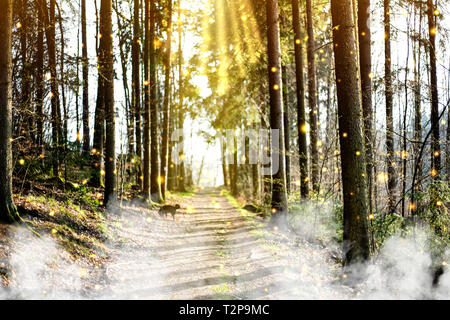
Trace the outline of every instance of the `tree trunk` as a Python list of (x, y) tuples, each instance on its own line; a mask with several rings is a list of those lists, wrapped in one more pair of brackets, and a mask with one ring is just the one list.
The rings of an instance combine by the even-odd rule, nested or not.
[(0, 15), (0, 221), (5, 222), (13, 222), (16, 218), (17, 213), (12, 198), (12, 149), (11, 145), (12, 123), (12, 39), (12, 0), (0, 0), (0, 6), (2, 9)]
[(272, 161), (272, 175), (273, 179), (272, 198), (271, 202), (272, 208), (272, 213), (276, 216), (280, 215), (287, 218), (287, 199), (286, 186), (284, 141), (283, 118), (282, 84), (281, 67), (281, 59), (280, 42), (279, 23), (278, 0), (267, 0), (266, 3), (268, 31), (267, 30), (268, 44), (268, 69), (270, 97), (270, 128), (278, 131), (278, 136), (272, 136), (272, 145), (271, 149)]
[(86, 0), (81, 0), (81, 13), (82, 35), (82, 62), (83, 84), (83, 95), (82, 99), (83, 103), (83, 154), (85, 155), (89, 154), (90, 146), (90, 135), (89, 112), (89, 66), (87, 46), (87, 36), (86, 13)]
[(284, 134), (285, 154), (286, 179), (286, 190), (289, 195), (290, 192), (290, 185), (291, 181), (290, 170), (290, 136), (289, 127), (290, 129), (289, 120), (289, 88), (287, 82), (287, 68), (284, 66), (282, 66), (282, 71), (283, 93), (283, 102), (284, 106), (283, 119)]
[(388, 198), (389, 212), (392, 213), (395, 211), (396, 198), (395, 193), (397, 182), (394, 164), (395, 159), (394, 146), (394, 136), (393, 113), (393, 96), (391, 62), (390, 25), (390, 0), (384, 0), (384, 19), (385, 41), (385, 92), (386, 114), (386, 147), (387, 155), (386, 159), (387, 163), (388, 185), (388, 192), (389, 200)]
[(20, 4), (20, 21), (21, 25), (20, 32), (20, 50), (21, 62), (22, 66), (21, 75), (21, 85), (20, 90), (21, 96), (20, 105), (23, 111), (24, 118), (23, 116), (25, 132), (24, 136), (28, 138), (33, 138), (32, 134), (33, 124), (32, 117), (30, 116), (31, 108), (30, 98), (31, 96), (30, 78), (31, 80), (30, 60), (27, 53), (28, 51), (28, 38), (29, 26), (28, 7), (29, 5), (28, 0), (22, 0)]
[(150, 172), (150, 94), (149, 53), (149, 46), (154, 44), (150, 43), (149, 25), (150, 13), (150, 0), (145, 0), (144, 15), (145, 15), (144, 26), (145, 31), (144, 32), (144, 58), (144, 130), (143, 134), (144, 136), (143, 143), (144, 141), (143, 169), (144, 167), (143, 174), (144, 177), (143, 182), (143, 194), (147, 199), (151, 199)]
[[(92, 155), (92, 172), (91, 176), (90, 185), (94, 187), (100, 187), (101, 183), (101, 177), (102, 163), (104, 144), (105, 109), (104, 100), (104, 77), (103, 72), (100, 65), (98, 65), (98, 81), (97, 96), (95, 113), (94, 132), (93, 148), (91, 153)], [(102, 50), (100, 42), (99, 52)]]
[(404, 218), (406, 214), (406, 196), (407, 166), (407, 126), (408, 104), (408, 83), (409, 65), (410, 45), (409, 47), (410, 35), (410, 17), (408, 13), (407, 24), (407, 29), (406, 33), (407, 37), (407, 52), (406, 56), (405, 69), (404, 88), (405, 98), (403, 116), (402, 141), (402, 149), (401, 153), (402, 159), (402, 171), (401, 178), (402, 182), (401, 205), (401, 213)]
[[(178, 46), (179, 66), (179, 104), (178, 123), (179, 129), (184, 134), (184, 113), (183, 109), (184, 101), (182, 79), (182, 67), (183, 63), (182, 44), (182, 27), (181, 16), (180, 1), (178, 1), (178, 12), (179, 24), (178, 33), (179, 39), (178, 43), (179, 47)], [(185, 158), (183, 147), (184, 139), (183, 134), (178, 143), (181, 143), (180, 153), (181, 155), (181, 161), (178, 167), (179, 170), (178, 175), (178, 189), (182, 192), (186, 191), (185, 186), (185, 167), (184, 156)]]
[(297, 105), (297, 121), (299, 153), (300, 173), (300, 182), (301, 184), (300, 189), (302, 198), (308, 198), (309, 194), (308, 179), (308, 163), (307, 140), (305, 101), (304, 79), (303, 68), (303, 51), (301, 39), (301, 35), (298, 0), (292, 0), (293, 21), (294, 35), (295, 58), (296, 68), (296, 83)]
[[(65, 92), (65, 78), (64, 80), (65, 72), (64, 70), (65, 42), (62, 15), (59, 5), (56, 2), (56, 7), (58, 11), (58, 20), (60, 32), (60, 72), (61, 76), (60, 78), (61, 96), (63, 111), (63, 117), (62, 121), (63, 125), (63, 133), (60, 138), (62, 145), (64, 162), (65, 160), (66, 153), (68, 134), (68, 113)], [(65, 167), (65, 169), (65, 175), (67, 172)]]
[(354, 262), (360, 262), (369, 258), (369, 243), (367, 227), (367, 190), (365, 180), (361, 178), (366, 172), (363, 131), (361, 122), (360, 85), (358, 78), (358, 63), (356, 54), (350, 54), (356, 51), (356, 43), (351, 0), (331, 0), (331, 8), (333, 27), (333, 36), (338, 106), (338, 112), (341, 154), (342, 175), (344, 208), (344, 264), (347, 265)]
[(55, 12), (56, 0), (50, 0), (50, 13), (45, 7), (46, 25), (46, 32), (48, 55), (50, 74), (50, 87), (52, 128), (53, 157), (52, 161), (53, 173), (54, 177), (59, 177), (60, 145), (62, 134), (61, 121), (60, 114), (59, 93), (57, 82), (56, 67), (56, 55), (55, 32)]
[(161, 190), (163, 199), (167, 198), (166, 197), (167, 184), (168, 178), (167, 169), (169, 161), (168, 157), (170, 122), (169, 116), (170, 114), (169, 109), (171, 108), (170, 104), (171, 86), (170, 82), (171, 64), (171, 50), (172, 28), (172, 0), (168, 0), (168, 9), (167, 32), (166, 48), (165, 61), (165, 72), (164, 95), (164, 115), (163, 124), (162, 145), (161, 168), (161, 173), (162, 181)]
[(312, 0), (306, 0), (307, 34), (308, 34), (307, 47), (308, 73), (308, 101), (310, 112), (309, 116), (310, 128), (310, 139), (311, 161), (311, 180), (314, 193), (319, 193), (319, 156), (317, 142), (318, 144), (318, 114), (319, 114), (317, 102), (316, 76), (315, 57), (314, 58), (315, 45), (313, 28), (312, 5)]
[[(415, 139), (414, 148), (414, 159), (416, 159), (414, 165), (417, 169), (417, 176), (416, 178), (419, 183), (413, 191), (420, 190), (420, 182), (422, 179), (422, 163), (419, 158), (422, 141), (422, 123), (421, 100), (421, 77), (420, 73), (421, 67), (421, 41), (415, 41), (414, 60), (414, 107), (415, 111), (414, 122), (414, 135)], [(419, 16), (420, 18), (419, 26), (419, 30), (421, 30), (422, 19), (420, 10)], [(414, 206), (410, 207), (414, 210)], [(413, 199), (411, 200), (414, 204)], [(450, 125), (447, 127), (450, 128)]]
[(233, 196), (238, 196), (238, 181), (237, 183), (238, 175), (238, 158), (237, 154), (238, 154), (237, 146), (237, 142), (236, 135), (234, 135), (233, 138), (233, 162), (231, 166), (230, 175), (232, 176), (231, 183), (231, 192)]
[(431, 103), (431, 137), (432, 159), (431, 174), (434, 179), (438, 179), (439, 177), (441, 167), (440, 144), (439, 119), (439, 114), (437, 78), (436, 55), (436, 47), (435, 42), (437, 30), (436, 27), (436, 17), (434, 13), (435, 7), (432, 0), (427, 0), (427, 12), (429, 36), (429, 47), (430, 69), (430, 81)]
[[(170, 107), (169, 112), (169, 120), (170, 126), (169, 124), (168, 146), (168, 155), (167, 184), (167, 189), (170, 190), (175, 190), (176, 188), (176, 167), (174, 161), (173, 163), (173, 158), (172, 154), (173, 150), (173, 141), (171, 140), (171, 136), (175, 127), (176, 127), (176, 113), (173, 107)], [(174, 80), (175, 76), (173, 73), (172, 77)], [(174, 86), (174, 81), (172, 81), (172, 86)]]
[[(258, 162), (258, 158), (256, 162), (251, 164), (252, 180), (252, 189), (253, 201), (257, 202), (259, 198), (260, 191), (259, 186), (259, 177)], [(258, 139), (257, 125), (255, 124), (252, 126), (256, 133), (255, 140)], [(260, 147), (258, 142), (258, 145), (253, 145), (252, 148), (256, 148)]]
[(45, 75), (44, 66), (44, 30), (46, 25), (45, 22), (45, 16), (46, 4), (45, 0), (39, 0), (37, 4), (38, 6), (38, 27), (37, 42), (36, 65), (36, 95), (35, 100), (36, 98), (37, 130), (37, 145), (41, 154), (43, 154), (44, 150), (44, 114), (43, 110), (44, 104), (44, 73)]
[(371, 41), (370, 18), (370, 0), (358, 0), (358, 28), (359, 50), (359, 62), (361, 82), (362, 100), (362, 105), (364, 124), (364, 131), (366, 159), (366, 168), (367, 170), (366, 177), (368, 188), (368, 198), (369, 212), (372, 212), (373, 176), (373, 143), (372, 130), (373, 117), (372, 100), (372, 76), (371, 68), (372, 64), (371, 59)]
[(130, 95), (128, 77), (127, 70), (128, 60), (127, 35), (123, 33), (127, 29), (123, 27), (121, 19), (122, 19), (120, 12), (117, 11), (121, 8), (116, 0), (113, 5), (116, 11), (118, 32), (118, 36), (120, 56), (121, 67), (122, 73), (122, 84), (124, 93), (125, 115), (128, 143), (128, 148), (129, 154), (134, 154), (134, 119), (133, 114), (131, 111), (133, 102), (130, 103)]
[(105, 109), (106, 131), (105, 156), (105, 188), (104, 205), (106, 206), (111, 202), (115, 200), (116, 188), (115, 144), (115, 118), (114, 95), (114, 63), (112, 31), (112, 0), (101, 0), (100, 28), (100, 32), (102, 35), (101, 41), (102, 41), (100, 56), (100, 68), (103, 72), (104, 80), (104, 103)]
[(228, 179), (227, 167), (226, 160), (226, 142), (223, 136), (220, 140), (221, 144), (221, 148), (222, 164), (222, 169), (224, 181), (224, 185), (225, 187), (229, 186)]
[(139, 0), (134, 0), (133, 34), (132, 57), (132, 113), (134, 114), (135, 128), (135, 147), (134, 149), (138, 158), (139, 158), (136, 171), (137, 177), (136, 181), (138, 186), (142, 186), (142, 182), (141, 178), (142, 172), (142, 168), (141, 161), (142, 157), (141, 126), (141, 92), (140, 69), (140, 43), (141, 45), (140, 36), (140, 3), (143, 3)]
[(105, 81), (106, 77), (105, 72), (101, 63), (101, 54), (105, 51), (104, 47), (105, 43), (103, 40), (104, 35), (102, 35), (101, 31), (98, 27), (98, 13), (96, 17), (97, 32), (96, 41), (100, 40), (97, 48), (97, 57), (98, 79), (97, 95), (94, 124), (94, 133), (92, 155), (92, 170), (91, 174), (90, 185), (94, 187), (100, 187), (102, 182), (102, 174), (104, 147), (105, 125)]
[(157, 83), (156, 64), (156, 49), (155, 45), (156, 35), (156, 22), (155, 18), (156, 12), (155, 0), (151, 0), (150, 15), (150, 37), (149, 41), (150, 45), (150, 97), (151, 141), (151, 182), (150, 184), (152, 201), (159, 203), (161, 200), (161, 182), (159, 166), (159, 160), (158, 117)]

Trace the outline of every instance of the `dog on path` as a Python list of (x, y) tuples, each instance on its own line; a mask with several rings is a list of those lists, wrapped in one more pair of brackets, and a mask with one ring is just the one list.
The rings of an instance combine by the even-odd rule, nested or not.
[(160, 217), (165, 217), (169, 214), (171, 214), (173, 218), (174, 221), (175, 219), (176, 210), (180, 209), (181, 208), (179, 204), (174, 205), (176, 206), (168, 205), (167, 205), (160, 207), (159, 212)]

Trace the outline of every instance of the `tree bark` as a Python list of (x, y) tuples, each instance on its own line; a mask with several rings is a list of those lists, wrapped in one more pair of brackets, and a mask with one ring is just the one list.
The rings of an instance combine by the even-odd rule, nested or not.
[(233, 138), (233, 162), (231, 166), (230, 174), (232, 178), (231, 181), (231, 192), (233, 196), (238, 196), (238, 180), (237, 182), (238, 176), (238, 157), (237, 142), (236, 135), (234, 135)]
[(427, 0), (427, 12), (429, 36), (429, 47), (430, 69), (430, 81), (431, 103), (431, 129), (432, 133), (431, 138), (432, 155), (431, 174), (434, 179), (439, 179), (441, 167), (440, 142), (439, 121), (439, 114), (437, 78), (436, 55), (436, 46), (435, 42), (437, 30), (436, 28), (435, 7), (432, 0)]
[[(260, 179), (258, 172), (259, 172), (258, 167), (258, 161), (256, 161), (256, 163), (251, 164), (252, 178), (252, 189), (253, 200), (258, 202), (260, 190), (259, 187), (259, 177)], [(257, 125), (255, 124), (254, 123), (253, 129), (257, 132)], [(260, 146), (256, 145), (251, 146), (254, 148), (258, 148)], [(258, 133), (257, 133), (256, 134), (256, 138), (258, 138)]]
[(44, 10), (46, 10), (46, 0), (39, 0), (37, 4), (38, 6), (38, 27), (37, 42), (36, 65), (36, 95), (35, 97), (36, 101), (37, 126), (37, 145), (39, 149), (41, 154), (43, 154), (44, 148), (44, 114), (43, 110), (44, 102), (44, 36), (44, 29), (46, 28), (45, 19), (45, 15)]
[(394, 164), (395, 159), (394, 146), (394, 136), (393, 113), (393, 93), (392, 82), (391, 59), (390, 28), (390, 0), (384, 0), (384, 19), (385, 41), (385, 93), (386, 115), (386, 149), (387, 155), (386, 159), (387, 163), (388, 187), (388, 200), (389, 212), (392, 213), (395, 211), (396, 196), (395, 195), (397, 182)]
[[(94, 187), (100, 187), (102, 178), (101, 180), (102, 161), (104, 152), (105, 117), (104, 90), (104, 74), (98, 61), (98, 79), (97, 96), (95, 114), (94, 131), (93, 148), (91, 153), (92, 155), (92, 172), (91, 176), (90, 185)], [(99, 51), (100, 52), (103, 50), (101, 41), (100, 40)]]
[(224, 181), (224, 186), (227, 187), (229, 186), (228, 180), (228, 176), (226, 160), (226, 142), (223, 136), (220, 140), (221, 146), (221, 151), (222, 165), (222, 169)]
[(159, 164), (158, 125), (157, 75), (156, 72), (156, 49), (155, 45), (156, 35), (156, 22), (155, 18), (156, 10), (155, 0), (151, 0), (150, 15), (150, 40), (149, 38), (150, 46), (150, 108), (151, 116), (150, 114), (151, 140), (151, 169), (150, 176), (151, 182), (150, 184), (152, 201), (159, 203), (161, 200), (161, 181)]
[(272, 144), (271, 151), (273, 168), (278, 163), (278, 170), (272, 173), (273, 181), (271, 207), (273, 215), (278, 216), (287, 217), (287, 200), (286, 185), (284, 140), (282, 86), (280, 38), (279, 23), (278, 0), (266, 0), (267, 24), (268, 28), (267, 32), (268, 42), (268, 68), (270, 99), (270, 125), (271, 129), (278, 130), (278, 137), (272, 136)]
[(402, 141), (402, 152), (401, 150), (402, 158), (402, 171), (401, 178), (402, 182), (401, 205), (401, 213), (404, 218), (406, 214), (406, 196), (407, 166), (407, 126), (408, 104), (408, 85), (409, 65), (410, 45), (409, 47), (410, 35), (410, 17), (408, 12), (407, 25), (407, 29), (406, 33), (407, 39), (407, 52), (406, 56), (405, 69), (404, 88), (405, 98), (403, 116)]
[[(178, 31), (178, 35), (179, 39), (178, 44), (179, 82), (179, 105), (178, 122), (179, 130), (184, 133), (184, 112), (183, 108), (184, 102), (184, 96), (182, 76), (183, 57), (182, 48), (182, 27), (181, 16), (180, 1), (178, 1), (178, 16), (179, 20)], [(185, 171), (184, 150), (182, 146), (180, 149), (181, 161), (178, 167), (178, 189), (182, 192), (186, 191), (185, 182)], [(183, 147), (184, 139), (183, 134), (179, 142)]]
[(53, 173), (54, 177), (59, 177), (60, 146), (62, 135), (59, 96), (59, 92), (57, 82), (56, 59), (55, 29), (55, 12), (56, 0), (50, 0), (50, 12), (47, 7), (45, 8), (46, 24), (46, 32), (48, 55), (50, 74), (50, 84), (52, 129), (53, 157), (52, 161)]
[(312, 0), (306, 0), (306, 15), (308, 40), (307, 41), (307, 50), (308, 72), (308, 99), (309, 109), (310, 139), (311, 161), (311, 180), (314, 193), (319, 193), (319, 156), (317, 142), (318, 144), (318, 116), (319, 112), (317, 102), (316, 76), (315, 57), (314, 58), (315, 45), (313, 28), (312, 5)]
[[(173, 161), (172, 153), (173, 151), (173, 141), (171, 140), (171, 136), (175, 127), (176, 127), (176, 114), (175, 110), (172, 106), (169, 111), (169, 121), (170, 125), (169, 126), (168, 149), (168, 154), (167, 183), (167, 189), (170, 190), (175, 190), (176, 188), (176, 167)], [(174, 80), (175, 76), (173, 72), (172, 79), (173, 77)], [(172, 86), (174, 86), (174, 81), (172, 81)]]
[(358, 0), (358, 28), (359, 50), (359, 65), (361, 81), (362, 101), (362, 105), (364, 124), (364, 131), (366, 159), (366, 168), (367, 170), (366, 177), (368, 188), (368, 198), (369, 212), (372, 212), (373, 176), (373, 147), (372, 126), (373, 120), (372, 97), (372, 74), (371, 69), (372, 65), (371, 58), (371, 41), (370, 18), (370, 0)]
[(86, 0), (81, 0), (81, 13), (82, 35), (82, 61), (83, 91), (83, 95), (82, 99), (83, 103), (83, 154), (85, 155), (89, 154), (90, 146), (90, 134), (89, 111), (89, 66), (87, 46), (87, 36), (86, 13)]
[(164, 95), (164, 112), (163, 127), (162, 142), (161, 171), (162, 183), (161, 190), (163, 199), (166, 199), (166, 194), (168, 177), (167, 170), (169, 162), (168, 156), (170, 123), (169, 114), (170, 116), (170, 105), (171, 85), (170, 81), (171, 65), (171, 51), (172, 29), (172, 0), (168, 0), (168, 9), (167, 32), (166, 48), (165, 61), (165, 72)]
[(138, 161), (136, 175), (137, 173), (137, 185), (142, 186), (142, 182), (141, 178), (142, 172), (142, 168), (141, 161), (142, 157), (141, 126), (141, 92), (140, 69), (140, 32), (141, 34), (140, 25), (140, 4), (143, 3), (139, 0), (134, 0), (133, 34), (132, 57), (132, 111), (135, 121), (135, 145), (134, 149), (139, 160)]
[(290, 172), (290, 136), (289, 127), (290, 129), (289, 120), (289, 88), (287, 82), (287, 69), (283, 64), (282, 69), (283, 95), (284, 108), (283, 117), (284, 134), (285, 154), (286, 186), (286, 190), (289, 195), (290, 192), (291, 175)]
[(300, 192), (302, 198), (308, 198), (309, 194), (308, 177), (308, 161), (306, 120), (305, 103), (304, 75), (303, 70), (303, 49), (301, 35), (299, 12), (299, 5), (298, 0), (292, 0), (293, 23), (294, 33), (295, 60), (296, 68), (296, 83), (297, 105), (297, 121), (299, 153), (300, 173)]
[(344, 232), (343, 236), (345, 257), (343, 261), (345, 265), (355, 262), (361, 262), (369, 258), (369, 241), (367, 227), (367, 187), (365, 181), (362, 177), (366, 172), (363, 131), (361, 121), (362, 117), (360, 99), (360, 84), (358, 80), (358, 64), (356, 52), (356, 42), (354, 30), (355, 26), (352, 14), (352, 5), (351, 0), (331, 0), (331, 8), (333, 28), (333, 37), (338, 105), (338, 112), (341, 154), (342, 176), (344, 207)]
[(147, 199), (151, 199), (150, 172), (150, 89), (149, 50), (149, 46), (154, 44), (150, 43), (149, 23), (150, 15), (150, 0), (145, 0), (144, 13), (145, 18), (144, 19), (144, 37), (145, 41), (144, 48), (144, 99), (144, 124), (143, 141), (144, 145), (143, 166), (144, 170), (143, 171), (143, 194)]
[[(101, 55), (104, 51), (105, 42), (103, 40), (104, 35), (102, 33), (101, 26), (99, 29), (98, 24), (99, 18), (97, 8), (96, 11), (97, 12), (96, 19), (96, 27), (97, 33), (96, 37), (97, 57), (98, 78), (96, 107), (95, 111), (94, 128), (93, 148), (91, 153), (92, 155), (92, 170), (91, 174), (90, 185), (94, 187), (100, 187), (102, 183), (102, 173), (104, 149), (105, 125), (105, 82), (106, 76), (104, 68), (101, 63), (102, 59)], [(100, 40), (98, 46), (97, 45), (98, 40)]]
[(12, 0), (0, 0), (0, 6), (2, 9), (0, 15), (0, 221), (5, 222), (13, 222), (17, 217), (17, 213), (12, 198), (12, 149), (11, 145), (12, 123), (12, 38)]
[(24, 136), (33, 139), (32, 131), (33, 127), (33, 123), (31, 113), (31, 105), (30, 101), (31, 93), (31, 84), (30, 80), (31, 80), (30, 60), (28, 56), (28, 46), (29, 38), (28, 40), (29, 24), (28, 7), (29, 5), (28, 0), (22, 0), (20, 3), (20, 13), (19, 17), (21, 25), (20, 32), (20, 52), (22, 68), (21, 73), (21, 84), (20, 91), (21, 95), (20, 100), (20, 105), (23, 111), (23, 116), (25, 132)]
[[(68, 133), (68, 113), (66, 100), (65, 89), (65, 81), (64, 77), (65, 73), (64, 69), (65, 63), (64, 64), (65, 48), (65, 42), (64, 31), (63, 27), (62, 14), (59, 5), (55, 2), (58, 13), (58, 21), (60, 33), (60, 72), (61, 76), (60, 79), (61, 97), (63, 114), (62, 125), (63, 132), (60, 137), (60, 141), (62, 145), (61, 148), (63, 152), (62, 159), (64, 161), (66, 154), (67, 143)], [(65, 169), (65, 175), (67, 172), (65, 167)]]
[(115, 200), (116, 188), (115, 143), (115, 118), (114, 95), (114, 65), (113, 44), (112, 33), (113, 35), (112, 24), (112, 0), (101, 0), (100, 31), (102, 35), (101, 41), (103, 42), (102, 49), (100, 53), (100, 68), (103, 72), (104, 78), (104, 97), (105, 115), (106, 127), (105, 158), (105, 186), (104, 205), (106, 206)]
[[(421, 65), (421, 40), (414, 42), (415, 46), (414, 55), (414, 107), (415, 111), (414, 122), (414, 135), (415, 139), (414, 148), (414, 157), (415, 161), (414, 166), (417, 167), (417, 181), (419, 181), (419, 185), (417, 185), (413, 191), (413, 195), (415, 190), (420, 190), (420, 182), (422, 179), (422, 163), (419, 158), (422, 141), (422, 123), (421, 100), (421, 77), (420, 73)], [(422, 19), (421, 12), (423, 10), (420, 10), (419, 17), (420, 20), (419, 25), (419, 30), (421, 30)], [(413, 205), (410, 209), (414, 209), (414, 205), (417, 206), (413, 201), (415, 199), (411, 198)]]

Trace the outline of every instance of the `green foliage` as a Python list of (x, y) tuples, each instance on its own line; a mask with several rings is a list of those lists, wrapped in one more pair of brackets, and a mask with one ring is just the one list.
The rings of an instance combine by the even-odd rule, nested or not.
[[(428, 235), (428, 248), (434, 257), (442, 257), (450, 244), (450, 217), (447, 206), (450, 202), (450, 188), (448, 182), (441, 181), (428, 186), (426, 190), (415, 195), (415, 201), (420, 204), (413, 217), (404, 218), (396, 214), (387, 214), (381, 210), (369, 216), (368, 228), (373, 250), (378, 251), (389, 238), (394, 236), (403, 237), (411, 236), (418, 229), (425, 229)], [(329, 241), (342, 242), (343, 232), (343, 206), (342, 202), (334, 202), (333, 206), (320, 199), (315, 199), (302, 203), (296, 195), (292, 194), (290, 198), (289, 213), (289, 222), (291, 229), (298, 234), (312, 241)]]
[(405, 219), (395, 214), (390, 215), (381, 213), (373, 213), (373, 219), (369, 220), (368, 229), (369, 227), (369, 234), (371, 238), (373, 248), (380, 248), (384, 244), (386, 240), (395, 235), (401, 236), (407, 233), (406, 229), (404, 228), (405, 224)]
[(417, 209), (414, 215), (418, 223), (428, 227), (432, 236), (429, 240), (430, 249), (433, 253), (433, 254), (441, 256), (450, 244), (450, 216), (448, 208), (450, 204), (450, 185), (448, 181), (435, 181), (427, 187), (424, 191), (416, 193), (415, 200)]
[(289, 205), (289, 213), (288, 220), (290, 228), (298, 235), (308, 240), (327, 242), (331, 241), (342, 242), (342, 213), (343, 211), (341, 206), (331, 206), (331, 204), (321, 201), (311, 201), (313, 200), (303, 202), (297, 201)]

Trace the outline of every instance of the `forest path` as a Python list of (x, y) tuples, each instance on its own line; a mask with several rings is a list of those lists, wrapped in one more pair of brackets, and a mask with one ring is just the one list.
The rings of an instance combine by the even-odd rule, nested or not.
[(154, 216), (142, 215), (142, 208), (125, 207), (120, 222), (116, 222), (120, 246), (115, 245), (117, 252), (106, 271), (108, 282), (107, 290), (111, 298), (135, 299), (246, 299), (313, 298), (336, 298), (336, 292), (328, 285), (335, 279), (335, 271), (325, 250), (304, 242), (293, 241), (272, 230), (267, 229), (266, 224), (252, 214), (237, 208), (217, 189), (203, 189), (182, 204), (174, 222), (171, 218), (164, 219)]

